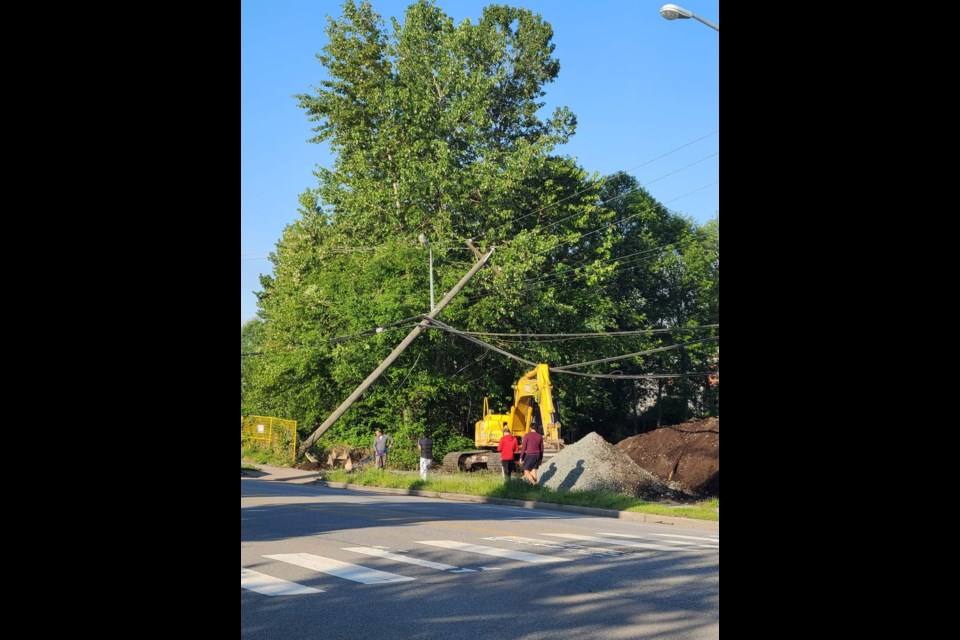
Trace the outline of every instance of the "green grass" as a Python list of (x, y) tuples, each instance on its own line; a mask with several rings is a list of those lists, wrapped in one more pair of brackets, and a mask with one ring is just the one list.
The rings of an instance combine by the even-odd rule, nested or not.
[(321, 479), (364, 486), (384, 487), (413, 490), (421, 490), (521, 500), (530, 500), (621, 511), (627, 511), (714, 521), (719, 521), (719, 499), (673, 506), (662, 503), (654, 503), (624, 495), (589, 491), (558, 491), (542, 486), (533, 486), (516, 477), (505, 483), (497, 473), (469, 473), (449, 474), (431, 473), (425, 482), (416, 473), (363, 469), (352, 472), (337, 470), (321, 472)]
[(259, 471), (259, 468), (255, 466), (248, 464), (241, 463), (241, 470), (248, 470)]
[(276, 451), (251, 444), (246, 446), (241, 446), (241, 456), (242, 460), (249, 461), (254, 463), (282, 467), (292, 467), (289, 451)]

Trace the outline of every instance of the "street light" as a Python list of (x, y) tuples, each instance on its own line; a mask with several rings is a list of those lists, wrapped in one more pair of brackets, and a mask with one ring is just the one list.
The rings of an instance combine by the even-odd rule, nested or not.
[(714, 29), (719, 32), (719, 26), (712, 23), (700, 17), (685, 9), (674, 4), (667, 4), (660, 8), (660, 13), (666, 20), (685, 19), (693, 18)]
[(430, 292), (430, 310), (433, 311), (435, 307), (434, 298), (433, 268), (432, 249), (424, 234), (422, 232), (418, 237), (419, 242), (427, 248), (429, 252), (429, 262)]

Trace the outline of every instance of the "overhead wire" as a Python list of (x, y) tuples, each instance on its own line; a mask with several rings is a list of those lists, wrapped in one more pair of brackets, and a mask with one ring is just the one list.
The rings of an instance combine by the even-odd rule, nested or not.
[[(575, 239), (556, 243), (544, 250), (532, 254), (532, 256), (541, 255), (551, 252), (565, 245), (580, 241), (585, 237), (623, 223), (637, 216), (644, 212), (639, 212), (614, 221), (597, 229), (579, 234)], [(597, 206), (603, 206), (632, 193), (664, 178), (677, 173), (708, 159), (720, 154), (717, 152), (693, 162), (680, 168), (662, 175), (656, 178), (610, 198), (597, 204)], [(580, 212), (576, 212), (568, 216), (539, 228), (542, 230), (546, 230), (571, 218), (583, 214)], [(527, 216), (520, 216), (519, 218), (515, 218), (509, 222), (492, 229), (479, 239), (487, 237), (494, 231)], [(546, 206), (533, 213), (539, 213), (563, 200)], [(504, 245), (508, 247), (513, 243), (507, 240)], [(688, 193), (680, 198), (695, 192), (699, 189)]]
[(601, 363), (616, 361), (639, 356), (678, 349), (686, 346), (713, 341), (718, 341), (720, 337), (709, 337), (705, 338), (667, 346), (655, 348), (638, 352), (585, 362), (554, 367), (550, 370), (563, 371)]
[(385, 324), (349, 335), (332, 338), (326, 342), (331, 343), (340, 342), (359, 337), (378, 334), (389, 328), (396, 327), (403, 324), (413, 324), (413, 320), (418, 320), (424, 316), (419, 315), (415, 315), (390, 323)]
[[(551, 251), (564, 245), (572, 243), (616, 225), (621, 224), (644, 213), (640, 212), (619, 219), (592, 231), (581, 234), (573, 240), (559, 243), (547, 250)], [(586, 265), (598, 265), (636, 255), (657, 250), (663, 250), (678, 243), (669, 243), (655, 248), (624, 256), (619, 256), (598, 262), (592, 262), (585, 260), (569, 267), (572, 271)], [(575, 273), (561, 272), (521, 281), (521, 284), (534, 284), (538, 282), (544, 282), (562, 277), (566, 279), (582, 275), (582, 273)], [(675, 201), (719, 183), (719, 180), (672, 199), (663, 204)], [(495, 294), (482, 294), (469, 298), (471, 302)], [(633, 261), (625, 263), (618, 264), (618, 269)], [(600, 204), (605, 204), (616, 198), (612, 198)], [(533, 254), (540, 255), (547, 251)], [(638, 267), (631, 267), (628, 271)], [(617, 197), (628, 194), (628, 192)]]
[(482, 341), (472, 336), (468, 336), (454, 328), (434, 318), (425, 317), (428, 322), (435, 327), (459, 336), (469, 341), (500, 354), (531, 366), (536, 366), (537, 363), (520, 357), (498, 348)]
[[(580, 268), (589, 264), (596, 265), (619, 260), (629, 257), (663, 249), (676, 243), (664, 245), (625, 256), (620, 256), (599, 262), (591, 263), (584, 261), (575, 265), (567, 272), (556, 273), (522, 281), (522, 284), (532, 284), (560, 278), (566, 280), (584, 274), (577, 272)], [(389, 328), (393, 328), (418, 318), (418, 316), (412, 316), (399, 321), (345, 336), (330, 339), (328, 343), (334, 343), (378, 333)], [(642, 187), (684, 170), (692, 166), (719, 154), (718, 152), (667, 173), (605, 201), (598, 204), (604, 205), (635, 191)], [(493, 228), (478, 239), (483, 239), (498, 229), (534, 214), (538, 213), (595, 188), (591, 186), (525, 215)], [(622, 224), (631, 218), (636, 217), (639, 213), (619, 219), (592, 231), (581, 234), (572, 240), (556, 244), (544, 251), (534, 255), (551, 251), (618, 224)], [(632, 171), (662, 158), (715, 134), (718, 130), (684, 144), (636, 166), (626, 171)], [(375, 251), (378, 247), (340, 247), (330, 249), (335, 253), (347, 253), (360, 251), (371, 252)], [(450, 250), (469, 250), (468, 248), (452, 246), (436, 246), (441, 255)], [(718, 181), (677, 197), (670, 201), (674, 201), (718, 183)], [(550, 228), (578, 214), (574, 214), (543, 227)], [(268, 256), (256, 258), (241, 258), (242, 261), (251, 260), (267, 260)], [(491, 293), (469, 299), (468, 303), (494, 294)], [(629, 261), (616, 265), (618, 269), (635, 261)], [(261, 353), (245, 355), (263, 355)], [(502, 353), (511, 357), (515, 357), (510, 354)]]
[(680, 196), (670, 199), (662, 204), (668, 204), (675, 201), (703, 190), (719, 183), (719, 180), (709, 184), (688, 192)]
[(626, 335), (669, 333), (679, 331), (710, 329), (719, 328), (719, 324), (710, 324), (706, 325), (699, 325), (691, 327), (676, 327), (621, 331), (565, 334), (561, 333), (536, 334), (528, 333), (505, 333), (483, 332), (470, 332), (464, 331), (463, 333), (468, 335), (479, 336), (534, 337), (570, 337), (574, 338), (607, 337)]
[[(568, 245), (582, 240), (586, 237), (605, 230), (611, 227), (622, 224), (640, 215), (645, 212), (639, 212), (611, 222), (594, 230), (582, 233), (572, 240), (557, 243), (542, 251), (531, 254), (533, 256), (542, 255), (555, 250), (565, 245)], [(623, 259), (623, 258), (648, 252), (659, 250), (670, 246), (674, 246), (678, 243), (669, 243), (665, 245), (626, 256), (620, 256), (597, 262), (592, 262), (587, 259), (570, 267), (570, 269), (576, 270), (583, 266), (590, 265), (592, 266)], [(574, 277), (581, 274), (554, 273), (522, 281), (521, 284), (532, 284), (556, 279), (562, 277), (565, 279)], [(640, 186), (618, 195), (598, 204), (602, 205), (607, 204), (634, 191)], [(671, 202), (679, 199), (718, 183), (720, 181), (716, 181), (710, 185), (706, 185), (675, 198)], [(485, 294), (471, 298), (467, 301), (472, 302), (492, 294)], [(579, 214), (573, 214), (543, 228), (548, 228), (553, 225)], [(683, 169), (682, 168), (660, 177), (665, 177)], [(686, 166), (691, 166), (703, 160), (702, 159)], [(655, 180), (645, 184), (649, 184), (661, 178)], [(510, 243), (506, 243), (508, 247)], [(625, 265), (622, 264), (617, 267)]]
[[(558, 201), (544, 206), (537, 210), (493, 228), (488, 233), (478, 237), (479, 240), (485, 238), (491, 233), (502, 227), (512, 224), (519, 220), (534, 214), (542, 212), (550, 208), (593, 189), (592, 186), (576, 192)], [(656, 157), (639, 164), (627, 170), (627, 172), (643, 167), (704, 139), (716, 134), (720, 130), (716, 130), (681, 145)], [(624, 196), (642, 187), (679, 172), (696, 164), (717, 155), (717, 152), (645, 183), (598, 204), (602, 205)], [(580, 234), (576, 239), (555, 245), (543, 253), (554, 250), (559, 247), (581, 239), (586, 236), (596, 233), (616, 224), (621, 224), (635, 215), (618, 220), (598, 229), (585, 234)], [(371, 252), (375, 251), (378, 247), (334, 247), (330, 250), (334, 253)], [(268, 260), (270, 256), (254, 257), (243, 257), (255, 255), (260, 251), (246, 254), (242, 254), (241, 261), (251, 261)], [(441, 254), (451, 250), (469, 250), (468, 248), (450, 245), (436, 247)], [(673, 199), (671, 202), (713, 185), (707, 185), (698, 189)], [(572, 215), (543, 227), (548, 228), (572, 217)], [(544, 277), (557, 277), (563, 274), (552, 274)], [(579, 264), (573, 268), (586, 264), (586, 261)]]
[[(587, 276), (586, 271), (580, 268), (585, 266), (600, 265), (622, 259), (620, 258), (610, 258), (610, 259), (592, 263), (585, 261), (571, 267), (566, 271), (555, 273), (550, 273), (519, 281), (520, 287), (530, 287), (538, 283), (555, 281), (557, 283), (567, 281), (577, 277)], [(655, 256), (649, 256), (648, 258), (633, 260), (618, 264), (613, 269), (621, 274), (646, 265)], [(499, 295), (495, 292), (490, 292), (469, 297), (466, 302), (471, 303), (492, 296)], [(636, 255), (664, 250), (668, 247), (675, 246), (676, 243), (671, 243), (629, 255)], [(627, 265), (637, 263), (634, 267), (622, 268)], [(604, 286), (611, 283), (603, 283)]]
[(609, 379), (652, 379), (669, 378), (688, 377), (711, 376), (719, 377), (719, 370), (710, 372), (688, 372), (673, 374), (599, 374), (570, 371), (558, 371), (558, 373), (594, 378)]
[[(527, 286), (543, 282), (548, 282), (556, 280), (562, 281), (583, 275), (582, 268), (589, 266), (597, 267), (609, 263), (622, 260), (625, 258), (664, 250), (668, 247), (676, 245), (674, 243), (663, 245), (625, 256), (616, 257), (605, 260), (590, 262), (587, 260), (568, 267), (567, 271), (546, 274), (541, 276), (520, 281), (520, 284)], [(638, 262), (643, 264), (647, 263), (650, 257), (646, 258), (627, 261), (617, 264), (615, 270), (621, 267)]]
[[(634, 188), (624, 192), (598, 204), (598, 206), (602, 206), (647, 186), (664, 178), (677, 173), (715, 156), (720, 154), (717, 152), (693, 162), (685, 166), (670, 172), (659, 177), (642, 184), (639, 184)], [(547, 229), (578, 215), (582, 215), (582, 212), (576, 212), (571, 215), (541, 227), (541, 229)], [(564, 244), (570, 244), (567, 242), (555, 246), (561, 246)]]
[[(676, 374), (596, 374), (570, 371), (569, 368), (633, 357), (640, 354), (630, 354), (611, 358), (561, 367), (549, 367), (550, 370), (559, 373), (597, 378), (616, 379), (647, 379), (719, 375), (719, 371), (707, 372), (688, 372)], [(520, 357), (458, 330), (434, 318), (424, 317), (430, 325), (461, 337), (492, 351), (531, 366), (536, 366), (536, 362)], [(668, 348), (676, 348), (710, 340), (718, 340), (718, 338), (708, 338), (703, 340), (699, 340), (677, 345), (672, 345)], [(644, 353), (650, 353), (666, 350), (666, 348), (658, 348)]]
[[(513, 224), (532, 215), (541, 213), (570, 199), (594, 189), (594, 186), (590, 186), (531, 212), (517, 217), (513, 217), (510, 221), (489, 229), (485, 234), (472, 238), (478, 240), (482, 240), (487, 238), (496, 231), (502, 228)], [(610, 203), (631, 193), (713, 157), (718, 156), (719, 152), (710, 155), (648, 181), (598, 204), (600, 206)], [(707, 134), (627, 170), (629, 172), (658, 160), (695, 143), (717, 133), (719, 129)], [(553, 251), (559, 247), (581, 239), (586, 236), (622, 222), (639, 214), (635, 214), (594, 231), (579, 236), (573, 240), (557, 244), (547, 250), (532, 255)], [(547, 229), (581, 213), (575, 213), (547, 225), (541, 228)], [(673, 199), (676, 200), (713, 185), (707, 185)], [(509, 247), (509, 241), (504, 244)]]
[[(485, 238), (491, 233), (503, 227), (514, 224), (517, 221), (533, 215), (541, 213), (552, 207), (560, 204), (568, 200), (591, 190), (595, 187), (591, 186), (576, 192), (557, 201), (544, 206), (527, 214), (512, 219), (511, 221), (495, 227), (489, 230), (487, 234), (478, 237), (479, 240)], [(657, 157), (642, 163), (626, 171), (628, 172), (644, 166), (678, 151), (715, 134), (720, 130), (716, 130), (712, 132), (682, 145)], [(645, 184), (649, 184), (669, 175), (677, 172), (675, 171)], [(620, 195), (622, 196), (636, 189), (633, 189)], [(692, 164), (694, 164), (708, 158), (704, 158)], [(684, 167), (676, 171), (682, 170), (688, 167)]]

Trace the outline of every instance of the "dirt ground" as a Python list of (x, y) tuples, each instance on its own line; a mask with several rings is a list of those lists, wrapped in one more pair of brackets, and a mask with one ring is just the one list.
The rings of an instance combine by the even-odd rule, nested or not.
[(672, 488), (694, 496), (719, 497), (719, 418), (710, 418), (705, 420), (695, 420), (630, 437), (619, 442), (615, 446), (624, 450), (637, 465), (651, 473)]

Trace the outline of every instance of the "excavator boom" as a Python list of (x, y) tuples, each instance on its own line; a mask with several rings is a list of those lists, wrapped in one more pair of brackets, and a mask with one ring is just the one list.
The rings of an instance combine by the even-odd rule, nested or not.
[(500, 458), (496, 449), (503, 432), (503, 426), (508, 427), (511, 433), (519, 438), (524, 437), (531, 429), (539, 427), (544, 437), (544, 456), (553, 455), (563, 448), (564, 443), (560, 435), (560, 425), (558, 409), (549, 375), (549, 367), (545, 364), (538, 364), (535, 368), (523, 375), (514, 386), (514, 401), (507, 414), (490, 414), (488, 397), (484, 397), (483, 418), (475, 424), (475, 450), (448, 453), (443, 460), (443, 468), (448, 471), (473, 470), (475, 466), (498, 467)]

